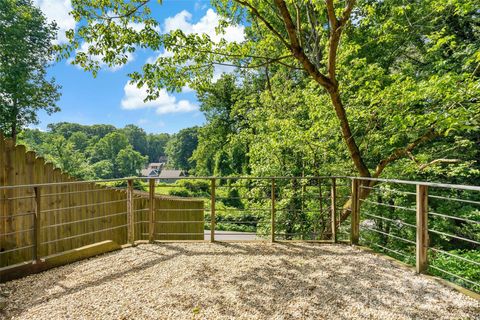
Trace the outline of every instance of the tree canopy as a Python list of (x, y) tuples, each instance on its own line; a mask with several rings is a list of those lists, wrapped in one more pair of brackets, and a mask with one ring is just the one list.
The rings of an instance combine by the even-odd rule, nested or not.
[(56, 36), (57, 28), (54, 23), (47, 23), (46, 18), (40, 10), (34, 6), (31, 0), (0, 0), (0, 132), (15, 139), (19, 131), (31, 124), (38, 124), (37, 114), (38, 110), (44, 110), (49, 114), (60, 111), (56, 103), (60, 96), (58, 86), (53, 78), (48, 79), (46, 72), (48, 66), (54, 58), (54, 54), (52, 42)]
[[(157, 156), (149, 161), (157, 161), (159, 156), (165, 156), (165, 145), (169, 139), (169, 134), (146, 134), (143, 130), (134, 125), (128, 125), (123, 128), (118, 129), (111, 125), (94, 125), (90, 126), (63, 122), (49, 125), (49, 131), (43, 132), (38, 130), (26, 129), (19, 134), (19, 143), (23, 144), (60, 168), (65, 172), (76, 177), (86, 179), (99, 179), (114, 178), (139, 175), (140, 170), (144, 168), (149, 160), (150, 154)], [(164, 143), (156, 143), (160, 140)]]
[[(68, 57), (83, 40), (91, 44), (88, 54), (78, 52), (73, 61), (88, 70), (98, 71), (99, 64), (91, 55), (102, 56), (105, 63), (112, 65), (124, 63), (127, 53), (143, 46), (170, 53), (145, 64), (142, 70), (130, 75), (137, 86), (148, 86), (151, 100), (157, 97), (159, 87), (177, 91), (186, 84), (200, 91), (212, 78), (215, 65), (234, 65), (245, 83), (264, 93), (252, 96), (253, 102), (238, 116), (249, 117), (254, 113), (267, 117), (267, 124), (282, 127), (280, 135), (289, 135), (292, 141), (304, 133), (291, 126), (292, 116), (283, 120), (281, 115), (308, 114), (309, 119), (301, 120), (308, 135), (329, 136), (332, 148), (348, 158), (347, 169), (361, 176), (379, 177), (393, 163), (405, 158), (421, 162), (413, 153), (430, 143), (441, 149), (436, 140), (446, 136), (445, 141), (478, 129), (478, 109), (479, 43), (478, 14), (474, 0), (430, 0), (412, 3), (396, 0), (380, 1), (304, 1), (282, 0), (259, 1), (255, 0), (216, 0), (211, 3), (223, 18), (217, 30), (221, 35), (229, 25), (242, 23), (245, 27), (245, 40), (240, 43), (229, 42), (206, 35), (186, 34), (179, 30), (161, 34), (155, 31), (158, 23), (149, 10), (150, 1), (116, 1), (107, 2), (82, 0), (75, 2), (73, 15), (82, 25), (77, 32), (69, 33), (71, 43), (63, 47), (63, 54)], [(431, 156), (426, 162), (447, 163), (453, 159)], [(141, 30), (135, 30), (129, 25), (133, 22), (145, 24)], [(312, 154), (316, 158), (323, 146), (314, 145)], [(266, 113), (248, 110), (256, 104), (260, 105)], [(281, 114), (274, 119), (268, 116), (277, 112)]]

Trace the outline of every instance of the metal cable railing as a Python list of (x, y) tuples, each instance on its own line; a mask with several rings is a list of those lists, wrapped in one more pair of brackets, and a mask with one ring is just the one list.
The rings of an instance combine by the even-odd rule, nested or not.
[[(348, 239), (354, 244), (360, 243), (409, 263), (415, 262), (418, 272), (443, 273), (450, 280), (476, 290), (480, 277), (471, 272), (447, 269), (451, 259), (477, 268), (480, 264), (480, 238), (478, 232), (480, 215), (474, 207), (480, 204), (480, 187), (397, 180), (335, 176), (331, 177), (182, 177), (173, 181), (160, 183), (154, 179), (144, 178), (111, 179), (99, 181), (52, 183), (0, 187), (0, 222), (7, 226), (0, 230), (0, 239), (9, 245), (0, 249), (0, 253), (10, 265), (18, 255), (24, 261), (38, 261), (41, 256), (111, 238), (120, 243), (134, 243), (138, 240), (203, 240), (218, 241), (233, 239), (246, 239), (262, 241), (293, 240), (329, 241), (333, 243), (341, 239)], [(132, 186), (135, 180), (148, 182), (137, 190)], [(108, 185), (115, 182), (126, 183), (126, 187), (119, 188)], [(26, 189), (26, 196), (11, 190)], [(98, 189), (86, 184), (102, 183)], [(169, 195), (158, 198), (159, 194)], [(415, 250), (416, 258), (411, 255)]]

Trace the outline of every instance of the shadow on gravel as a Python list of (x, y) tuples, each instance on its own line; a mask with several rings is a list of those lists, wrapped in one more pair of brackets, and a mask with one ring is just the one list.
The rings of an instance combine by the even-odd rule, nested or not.
[[(245, 243), (189, 244), (163, 243), (152, 245), (140, 245), (134, 248), (124, 249), (134, 253), (125, 256), (121, 266), (106, 268), (96, 278), (71, 286), (62, 285), (62, 278), (48, 276), (49, 270), (44, 273), (43, 286), (36, 286), (33, 281), (28, 295), (39, 298), (21, 302), (22, 309), (8, 311), (10, 317), (21, 313), (25, 310), (53, 299), (57, 299), (83, 291), (88, 295), (89, 289), (131, 276), (153, 267), (160, 268), (167, 261), (178, 259), (178, 263), (188, 263), (189, 273), (183, 276), (183, 283), (208, 289), (209, 295), (193, 290), (165, 292), (168, 303), (181, 302), (174, 308), (184, 308), (187, 313), (194, 305), (185, 302), (194, 301), (200, 308), (228, 318), (236, 318), (251, 314), (258, 318), (270, 319), (272, 315), (280, 313), (284, 319), (297, 318), (316, 319), (329, 318), (351, 318), (347, 313), (353, 310), (363, 318), (382, 319), (382, 310), (398, 318), (431, 319), (440, 318), (439, 307), (454, 315), (458, 312), (474, 314), (480, 314), (479, 304), (461, 308), (462, 304), (454, 305), (445, 296), (445, 289), (438, 284), (397, 267), (389, 261), (365, 252), (340, 245), (282, 243), (246, 244)], [(71, 272), (83, 266), (100, 267), (113, 263), (115, 252), (62, 267)], [(51, 293), (48, 288), (61, 287), (61, 291)], [(167, 302), (159, 302), (159, 308), (166, 308)], [(248, 259), (248, 264), (242, 264), (243, 258)], [(162, 290), (162, 283), (158, 283), (158, 290)], [(233, 268), (231, 272), (227, 272), (228, 268)]]

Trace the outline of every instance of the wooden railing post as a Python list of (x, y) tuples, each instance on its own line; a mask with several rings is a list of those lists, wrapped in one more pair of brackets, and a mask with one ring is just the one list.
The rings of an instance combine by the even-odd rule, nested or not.
[(355, 178), (352, 179), (351, 202), (351, 232), (350, 239), (352, 245), (357, 245), (359, 241), (359, 236), (360, 214), (360, 192), (359, 194), (360, 188), (360, 181)]
[(332, 240), (335, 244), (337, 241), (337, 229), (336, 208), (336, 179), (332, 177), (331, 192), (331, 222), (332, 236)]
[(41, 242), (40, 238), (41, 210), (41, 191), (40, 187), (34, 187), (35, 201), (35, 211), (33, 217), (33, 253), (32, 260), (36, 263), (40, 263), (40, 248)]
[(135, 234), (134, 229), (135, 225), (134, 216), (134, 210), (133, 189), (133, 181), (134, 180), (131, 179), (127, 180), (127, 212), (128, 234), (128, 238), (127, 242), (128, 242), (133, 245), (134, 245), (135, 241)]
[(427, 259), (428, 241), (428, 186), (422, 185), (417, 185), (416, 188), (416, 252), (416, 273), (424, 273), (427, 269), (428, 263)]
[(271, 242), (275, 242), (275, 217), (276, 213), (275, 208), (275, 184), (275, 180), (276, 179), (272, 178), (271, 183)]
[(155, 179), (153, 178), (149, 179), (149, 243), (153, 243), (155, 239)]
[(216, 184), (216, 180), (217, 179), (213, 178), (211, 180), (211, 217), (210, 236), (210, 241), (213, 242), (215, 241), (215, 200), (216, 196), (215, 194)]

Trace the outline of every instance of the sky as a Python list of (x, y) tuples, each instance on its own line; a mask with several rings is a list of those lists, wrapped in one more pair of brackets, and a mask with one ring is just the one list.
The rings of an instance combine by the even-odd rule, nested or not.
[[(39, 116), (40, 124), (34, 127), (45, 131), (48, 124), (58, 122), (74, 122), (87, 125), (96, 124), (110, 124), (120, 127), (130, 124), (137, 125), (149, 133), (175, 133), (184, 128), (203, 124), (206, 120), (200, 111), (195, 92), (187, 88), (180, 93), (170, 93), (163, 90), (157, 100), (144, 103), (145, 89), (129, 84), (128, 73), (141, 70), (143, 63), (165, 53), (144, 49), (137, 51), (129, 57), (129, 62), (122, 67), (110, 68), (103, 66), (95, 79), (92, 74), (81, 69), (65, 60), (56, 63), (49, 68), (49, 76), (55, 77), (57, 84), (62, 86), (60, 91), (62, 95), (58, 103), (61, 111), (51, 115), (41, 112)], [(160, 24), (159, 32), (165, 33), (179, 28), (186, 33), (208, 33), (213, 39), (217, 37), (214, 30), (218, 23), (218, 16), (206, 0), (164, 0), (162, 5), (153, 0), (150, 6), (152, 14)], [(66, 43), (65, 31), (76, 27), (75, 20), (68, 14), (71, 9), (71, 0), (34, 0), (34, 4), (41, 9), (49, 21), (55, 21), (59, 28), (56, 43)], [(228, 41), (242, 41), (244, 36), (244, 26), (230, 26), (224, 37)], [(216, 72), (216, 78), (223, 72), (233, 71), (220, 67)], [(86, 43), (79, 50), (85, 49)]]

